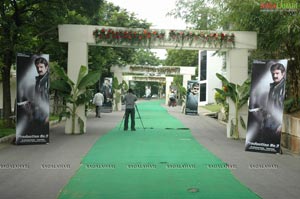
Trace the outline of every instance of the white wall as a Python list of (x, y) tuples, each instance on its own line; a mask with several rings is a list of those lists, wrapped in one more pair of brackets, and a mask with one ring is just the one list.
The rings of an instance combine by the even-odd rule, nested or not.
[(216, 77), (216, 73), (222, 73), (223, 58), (221, 56), (217, 55), (212, 55), (216, 52), (214, 51), (207, 51), (207, 103), (215, 103), (214, 97), (216, 90), (215, 92), (215, 88), (221, 88), (222, 84), (220, 80)]
[[(200, 81), (200, 84), (202, 84), (206, 83), (206, 101), (203, 101), (199, 102), (199, 105), (202, 106), (207, 105), (205, 104), (215, 103), (214, 97), (216, 90), (215, 92), (215, 88), (221, 88), (222, 84), (220, 80), (216, 77), (216, 73), (218, 73), (222, 74), (222, 68), (224, 60), (223, 57), (216, 54), (217, 55), (214, 55), (215, 51), (207, 51), (207, 57), (206, 80), (204, 80)], [(199, 66), (201, 63), (201, 56), (199, 51)], [(201, 65), (199, 68), (199, 72), (200, 74), (200, 69)]]

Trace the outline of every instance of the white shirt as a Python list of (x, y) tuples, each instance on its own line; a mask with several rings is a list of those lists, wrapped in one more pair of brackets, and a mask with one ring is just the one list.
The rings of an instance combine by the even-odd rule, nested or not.
[(97, 106), (102, 106), (104, 99), (104, 97), (102, 93), (98, 92), (99, 93), (96, 93), (93, 99), (93, 104), (95, 104)]

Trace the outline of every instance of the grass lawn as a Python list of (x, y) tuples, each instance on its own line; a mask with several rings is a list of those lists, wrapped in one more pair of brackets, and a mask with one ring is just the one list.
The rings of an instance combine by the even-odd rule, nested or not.
[[(15, 128), (4, 128), (3, 126), (3, 122), (4, 121), (0, 120), (0, 138), (13, 134), (17, 133), (16, 132)], [(59, 117), (54, 115), (51, 115), (50, 117), (50, 121), (54, 121), (59, 119)]]
[(13, 134), (15, 134), (15, 129), (9, 128), (0, 128), (0, 138)]
[(55, 115), (50, 115), (50, 121), (54, 121), (59, 120), (59, 116)]
[(4, 127), (3, 121), (4, 120), (0, 119), (0, 138), (13, 134), (15, 134), (15, 129), (13, 128), (8, 128)]
[(208, 105), (202, 106), (202, 108), (204, 108), (212, 112), (219, 112), (221, 108), (221, 105), (214, 104), (210, 104)]

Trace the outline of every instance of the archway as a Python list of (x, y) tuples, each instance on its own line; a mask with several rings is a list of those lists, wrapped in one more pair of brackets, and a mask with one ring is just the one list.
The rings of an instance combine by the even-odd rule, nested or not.
[[(169, 87), (173, 81), (173, 77), (168, 77), (171, 75), (182, 75), (183, 77), (183, 87), (187, 87), (187, 81), (191, 79), (191, 76), (195, 74), (196, 68), (194, 67), (166, 66), (136, 66), (130, 65), (132, 66), (126, 66), (121, 68), (117, 66), (115, 66), (111, 67), (111, 72), (113, 72), (115, 77), (118, 79), (118, 82), (122, 82), (123, 78), (123, 73), (138, 74), (149, 73), (162, 75), (164, 76), (160, 76), (146, 77), (147, 78), (157, 79), (157, 81), (161, 81), (161, 79), (164, 79), (166, 83), (166, 87), (165, 94), (166, 94), (165, 101), (166, 105), (168, 100)], [(117, 109), (120, 110), (121, 104), (120, 102)], [(136, 79), (139, 77), (135, 77)]]
[[(257, 36), (256, 32), (239, 31), (225, 32), (198, 30), (149, 30), (129, 28), (85, 25), (79, 25), (66, 24), (58, 26), (59, 32), (59, 42), (64, 42), (68, 43), (68, 75), (75, 83), (80, 66), (83, 65), (88, 66), (88, 46), (92, 45), (122, 47), (135, 48), (179, 49), (192, 50), (223, 50), (227, 52), (226, 57), (227, 68), (226, 75), (228, 80), (234, 83), (241, 84), (248, 76), (248, 51), (257, 47)], [(234, 116), (235, 111), (231, 101), (230, 104), (229, 116), (229, 122)], [(67, 134), (71, 132), (71, 121), (67, 120), (65, 131)], [(83, 105), (78, 109), (80, 117), (86, 118)], [(243, 107), (240, 111), (240, 115), (247, 118), (247, 107)], [(227, 126), (227, 136), (230, 137), (230, 123)], [(241, 137), (245, 137), (245, 130), (240, 129)], [(79, 133), (79, 126), (76, 126), (76, 132)], [(86, 132), (86, 126), (84, 126), (84, 132)], [(84, 123), (87, 123), (85, 118)]]

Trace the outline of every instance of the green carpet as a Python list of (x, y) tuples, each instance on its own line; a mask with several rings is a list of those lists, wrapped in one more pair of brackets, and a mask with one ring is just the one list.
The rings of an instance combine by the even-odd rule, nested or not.
[(77, 198), (94, 199), (185, 199), (193, 198), (214, 199), (254, 199), (260, 197), (236, 180), (229, 169), (225, 168), (225, 163), (211, 153), (194, 139), (190, 131), (179, 121), (168, 114), (166, 110), (160, 105), (161, 101), (149, 101), (138, 104), (138, 110), (141, 116), (145, 129), (143, 129), (141, 121), (136, 113), (136, 122), (137, 132), (119, 130), (120, 123), (107, 134), (101, 137), (82, 160), (82, 165), (66, 186), (63, 189), (58, 197), (60, 199), (73, 199)]

